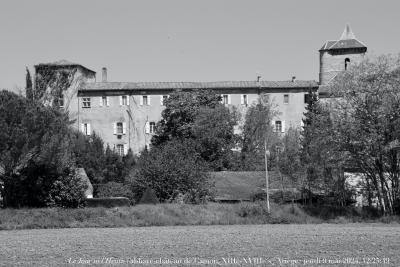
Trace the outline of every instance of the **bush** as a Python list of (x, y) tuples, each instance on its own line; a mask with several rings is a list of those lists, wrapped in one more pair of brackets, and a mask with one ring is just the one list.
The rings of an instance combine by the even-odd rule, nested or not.
[(56, 206), (66, 208), (75, 208), (80, 207), (84, 205), (85, 196), (85, 192), (88, 186), (86, 182), (81, 179), (77, 173), (76, 170), (72, 170), (68, 176), (62, 176), (54, 182), (52, 189), (50, 190), (50, 194), (48, 204), (48, 206)]
[(209, 181), (209, 175), (203, 161), (196, 151), (191, 140), (178, 140), (170, 141), (158, 147), (154, 147), (149, 151), (144, 151), (138, 161), (137, 167), (133, 173), (130, 181), (136, 200), (140, 200), (144, 191), (148, 187), (153, 189), (158, 199), (162, 202), (167, 200), (171, 201), (177, 197), (179, 193), (184, 194), (194, 192), (200, 198), (210, 194), (211, 185)]
[(148, 187), (144, 192), (141, 198), (139, 203), (142, 204), (158, 204), (159, 202), (159, 201), (156, 195), (154, 190), (152, 188)]
[(107, 198), (92, 198), (86, 199), (85, 203), (87, 207), (92, 207), (90, 208), (97, 207), (101, 207), (110, 208), (117, 207), (130, 206), (130, 201), (128, 198), (124, 197), (109, 197)]
[(127, 185), (120, 183), (113, 182), (109, 182), (105, 184), (100, 184), (97, 188), (96, 193), (96, 197), (102, 198), (111, 197), (125, 197), (133, 201), (133, 193), (129, 185)]

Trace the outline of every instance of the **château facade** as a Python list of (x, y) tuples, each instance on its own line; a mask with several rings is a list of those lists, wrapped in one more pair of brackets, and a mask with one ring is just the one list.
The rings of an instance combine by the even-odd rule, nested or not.
[[(96, 82), (96, 72), (76, 63), (69, 62), (64, 60), (52, 63), (35, 65), (36, 90), (49, 91), (52, 96), (50, 101), (68, 110), (71, 119), (75, 120), (74, 126), (85, 134), (90, 135), (95, 132), (113, 149), (121, 155), (126, 154), (129, 148), (136, 154), (148, 146), (155, 131), (155, 125), (161, 118), (162, 111), (165, 107), (164, 100), (175, 90), (189, 91), (196, 89), (211, 89), (221, 95), (223, 104), (230, 106), (235, 106), (243, 116), (251, 104), (257, 100), (260, 94), (268, 94), (276, 107), (278, 114), (272, 123), (275, 131), (285, 133), (289, 127), (301, 127), (303, 115), (310, 90), (317, 91), (320, 87), (328, 84), (338, 73), (347, 69), (353, 64), (362, 60), (367, 50), (366, 46), (356, 39), (349, 26), (346, 27), (340, 39), (333, 41), (327, 41), (320, 50), (320, 65), (319, 82), (311, 80), (297, 80), (293, 77), (286, 81), (263, 81), (259, 79), (252, 81), (191, 82), (108, 82), (107, 77), (107, 69), (103, 67), (101, 81)], [(41, 86), (37, 79), (52, 73), (64, 73), (65, 87), (56, 92), (52, 91), (56, 84), (49, 78)]]

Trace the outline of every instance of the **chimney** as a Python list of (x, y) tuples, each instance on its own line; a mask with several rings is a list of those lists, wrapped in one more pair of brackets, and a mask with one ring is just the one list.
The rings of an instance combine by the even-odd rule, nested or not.
[(102, 70), (102, 82), (107, 82), (107, 68), (103, 67)]
[(261, 75), (258, 75), (257, 78), (257, 82), (260, 82), (261, 78)]
[(296, 76), (292, 76), (292, 82), (295, 82), (296, 80)]

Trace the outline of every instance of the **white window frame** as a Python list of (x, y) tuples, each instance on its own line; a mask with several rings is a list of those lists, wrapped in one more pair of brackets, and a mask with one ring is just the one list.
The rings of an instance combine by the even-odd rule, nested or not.
[[(151, 105), (151, 99), (150, 95), (142, 95), (140, 98), (140, 105), (149, 106)], [(147, 103), (145, 103), (144, 99), (146, 98), (147, 102), (146, 100)]]
[(89, 97), (82, 97), (82, 108), (91, 108), (91, 98)]
[(285, 104), (289, 104), (289, 103), (290, 99), (289, 101), (290, 97), (289, 94), (284, 94), (283, 99), (283, 103)]
[(81, 131), (84, 135), (89, 136), (91, 135), (91, 127), (90, 123), (81, 123)]
[(156, 129), (156, 123), (152, 121), (153, 122), (149, 122), (149, 132), (150, 134), (154, 134)]
[(248, 95), (246, 94), (242, 94), (241, 97), (241, 105), (247, 106), (248, 104)]
[[(161, 95), (160, 98), (160, 104), (161, 106), (165, 106), (165, 101), (166, 100), (169, 98), (169, 95)], [(164, 97), (165, 99), (164, 101)]]
[(125, 154), (125, 145), (123, 144), (116, 144), (116, 151), (119, 156), (124, 156)]

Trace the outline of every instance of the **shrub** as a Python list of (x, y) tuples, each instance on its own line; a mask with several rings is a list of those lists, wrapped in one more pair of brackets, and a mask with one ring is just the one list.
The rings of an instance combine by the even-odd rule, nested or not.
[(121, 183), (111, 182), (107, 182), (109, 183), (99, 185), (97, 188), (96, 193), (96, 197), (102, 198), (109, 197), (125, 197), (131, 200), (132, 202), (133, 198), (133, 193), (131, 189), (128, 185)]
[(124, 197), (110, 197), (106, 198), (92, 198), (86, 199), (85, 203), (87, 207), (101, 207), (110, 208), (115, 207), (130, 206), (130, 201), (128, 198)]
[(66, 176), (62, 176), (57, 180), (53, 183), (53, 187), (50, 191), (49, 197), (48, 206), (56, 206), (66, 208), (75, 208), (80, 207), (84, 205), (85, 195), (85, 191), (88, 187), (87, 183), (80, 178), (77, 173), (76, 170), (72, 170), (70, 174)]
[(159, 201), (156, 195), (154, 190), (152, 188), (148, 187), (144, 192), (141, 198), (139, 203), (142, 204), (158, 204), (159, 202)]
[(140, 200), (144, 190), (148, 187), (152, 188), (160, 201), (172, 200), (180, 193), (185, 194), (193, 190), (201, 197), (209, 194), (211, 186), (206, 168), (203, 161), (196, 151), (191, 140), (178, 140), (170, 141), (158, 147), (154, 147), (149, 151), (144, 151), (138, 161), (137, 167), (133, 173), (130, 181), (136, 200)]

